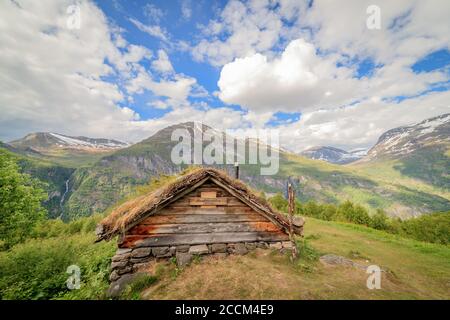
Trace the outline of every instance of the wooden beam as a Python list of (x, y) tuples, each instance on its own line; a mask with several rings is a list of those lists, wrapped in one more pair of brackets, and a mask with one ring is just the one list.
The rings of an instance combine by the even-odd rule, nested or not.
[(225, 222), (265, 222), (270, 221), (259, 213), (232, 213), (230, 214), (224, 213), (222, 214), (170, 214), (162, 215), (158, 214), (147, 218), (142, 221), (139, 225), (149, 225), (187, 223), (201, 223), (208, 222), (212, 223)]
[(122, 248), (141, 247), (167, 246), (188, 244), (191, 245), (201, 244), (224, 243), (249, 242), (264, 241), (270, 242), (281, 241), (285, 241), (289, 240), (288, 235), (283, 232), (232, 232), (228, 233), (219, 233), (189, 234), (157, 235), (126, 235), (120, 246)]
[(187, 234), (210, 233), (242, 232), (276, 232), (280, 231), (279, 227), (270, 222), (228, 222), (224, 223), (218, 222), (214, 223), (206, 222), (204, 223), (174, 224), (144, 225), (140, 224), (129, 230), (127, 235), (138, 235), (161, 234)]

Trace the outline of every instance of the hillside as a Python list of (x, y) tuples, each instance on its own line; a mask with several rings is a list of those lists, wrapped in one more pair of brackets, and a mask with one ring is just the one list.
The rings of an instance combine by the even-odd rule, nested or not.
[[(329, 222), (308, 218), (304, 236), (308, 244), (298, 264), (292, 265), (288, 257), (262, 250), (243, 256), (235, 256), (224, 258), (206, 258), (195, 263), (182, 271), (175, 272), (173, 265), (165, 264), (154, 267), (153, 272), (158, 280), (140, 295), (145, 299), (450, 299), (449, 289), (450, 269), (448, 262), (450, 258), (450, 250), (448, 246), (433, 245), (394, 236), (368, 228), (343, 223)], [(375, 264), (388, 271), (382, 274), (381, 290), (369, 290), (366, 286), (367, 275), (364, 269), (341, 265), (334, 266), (321, 263), (318, 258), (325, 254), (334, 254), (348, 258), (364, 266)]]
[[(160, 261), (145, 270), (151, 273), (142, 282), (133, 284), (122, 298), (127, 299), (445, 299), (449, 300), (450, 258), (450, 247), (407, 239), (365, 227), (344, 223), (322, 221), (307, 217), (305, 228), (306, 243), (299, 239), (300, 259), (293, 265), (287, 256), (268, 250), (259, 249), (244, 256), (212, 257), (195, 259), (191, 265), (180, 270), (173, 261)], [(95, 243), (94, 227), (101, 217), (93, 216), (64, 224), (57, 221), (49, 221), (36, 229), (34, 237), (8, 251), (0, 251), (0, 299), (106, 299), (110, 261), (116, 249), (116, 241)], [(322, 264), (318, 259), (325, 254), (339, 255), (363, 266), (374, 264), (380, 266), (383, 270), (380, 290), (369, 290), (366, 286), (367, 274), (363, 268), (350, 266)], [(83, 274), (80, 290), (68, 290), (65, 284), (67, 278), (66, 267), (75, 263), (81, 267)], [(24, 258), (29, 262), (24, 264)]]

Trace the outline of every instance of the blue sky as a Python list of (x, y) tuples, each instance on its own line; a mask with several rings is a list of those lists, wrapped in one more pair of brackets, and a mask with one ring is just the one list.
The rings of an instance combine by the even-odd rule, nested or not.
[[(332, 1), (273, 0), (237, 1), (176, 0), (164, 1), (49, 0), (42, 4), (17, 0), (0, 3), (0, 18), (5, 22), (0, 33), (0, 46), (9, 50), (0, 50), (0, 105), (3, 109), (0, 115), (0, 139), (6, 141), (23, 136), (31, 131), (53, 131), (65, 134), (114, 138), (129, 141), (138, 141), (169, 125), (186, 121), (200, 121), (221, 129), (243, 130), (263, 128), (280, 128), (282, 145), (295, 151), (314, 145), (328, 145), (348, 149), (372, 146), (383, 132), (391, 128), (409, 124), (450, 111), (450, 60), (448, 22), (450, 3), (444, 0), (395, 2), (384, 0), (377, 1), (378, 17), (367, 10), (373, 3), (367, 0), (349, 0), (345, 7)], [(80, 26), (74, 29), (67, 22), (77, 17), (69, 8), (79, 8)], [(367, 23), (370, 18), (378, 19), (380, 28), (370, 28)]]

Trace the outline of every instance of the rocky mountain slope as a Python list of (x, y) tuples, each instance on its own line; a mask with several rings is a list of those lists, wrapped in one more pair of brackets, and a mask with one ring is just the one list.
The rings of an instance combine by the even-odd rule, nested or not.
[(369, 150), (367, 155), (362, 161), (368, 161), (386, 158), (404, 158), (424, 148), (450, 144), (450, 113), (428, 119), (416, 124), (392, 129), (381, 135), (376, 145)]
[(315, 146), (317, 147), (312, 147), (300, 152), (300, 155), (316, 160), (321, 160), (336, 164), (345, 164), (353, 162), (362, 158), (366, 153), (366, 149), (361, 149), (353, 150), (348, 152), (344, 150), (337, 148), (326, 146)]

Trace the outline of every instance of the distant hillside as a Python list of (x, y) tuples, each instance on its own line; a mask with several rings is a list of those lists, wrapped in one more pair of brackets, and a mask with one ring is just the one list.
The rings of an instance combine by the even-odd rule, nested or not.
[(300, 152), (300, 155), (316, 160), (321, 160), (336, 164), (345, 164), (353, 162), (362, 158), (366, 153), (364, 149), (355, 150), (348, 152), (344, 150), (337, 148), (326, 146), (315, 146), (317, 147), (312, 147)]

